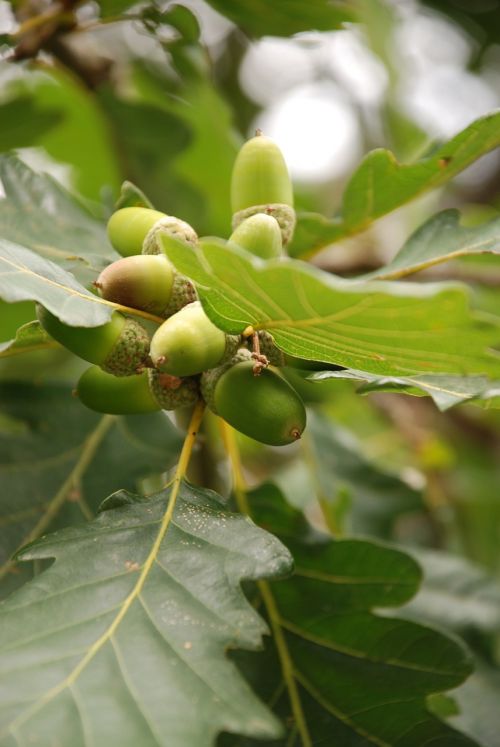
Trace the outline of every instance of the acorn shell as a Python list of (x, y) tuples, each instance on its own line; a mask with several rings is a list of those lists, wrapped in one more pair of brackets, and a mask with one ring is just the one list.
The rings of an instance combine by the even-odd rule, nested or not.
[(106, 299), (125, 306), (146, 311), (161, 316), (170, 303), (174, 281), (174, 269), (166, 257), (158, 255), (138, 255), (123, 258), (107, 266), (100, 274), (95, 284), (101, 296)]
[(277, 220), (273, 217), (264, 213), (256, 213), (241, 222), (232, 234), (229, 240), (251, 253), (264, 259), (269, 259), (283, 256), (283, 245), (280, 226)]
[(153, 412), (162, 409), (151, 392), (147, 372), (137, 375), (118, 378), (96, 366), (93, 366), (85, 371), (79, 380), (76, 389), (76, 393), (82, 403), (87, 407), (97, 412), (121, 415)]
[(233, 213), (258, 205), (277, 203), (293, 207), (293, 188), (284, 158), (277, 144), (272, 139), (259, 134), (253, 138), (247, 141), (241, 148), (234, 163), (231, 184), (231, 205)]
[(191, 245), (196, 245), (198, 240), (198, 236), (192, 227), (186, 222), (176, 217), (172, 216), (163, 215), (160, 219), (151, 226), (147, 234), (144, 238), (142, 246), (142, 254), (163, 254), (163, 249), (157, 240), (158, 236), (164, 234), (186, 242)]
[(144, 240), (153, 225), (165, 216), (164, 213), (149, 208), (139, 207), (126, 207), (116, 211), (111, 217), (108, 222), (107, 231), (109, 240), (115, 249), (124, 257), (141, 254)]
[(150, 353), (154, 366), (159, 370), (179, 377), (196, 375), (221, 363), (228, 354), (232, 355), (236, 346), (239, 342), (239, 337), (227, 335), (212, 323), (203, 310), (201, 303), (197, 301), (186, 306), (165, 321), (158, 329), (151, 340)]
[[(207, 397), (207, 402), (213, 411), (235, 428), (249, 437), (269, 445), (286, 445), (294, 442), (301, 436), (306, 424), (306, 412), (303, 402), (295, 390), (274, 370), (266, 368), (256, 377), (253, 371), (254, 365), (253, 360), (246, 359), (224, 369), (218, 378), (213, 373), (210, 385), (202, 381), (202, 391)], [(211, 385), (213, 390), (211, 394), (207, 389)]]
[(296, 222), (296, 217), (295, 210), (287, 204), (261, 204), (246, 208), (233, 214), (232, 221), (233, 232), (237, 230), (238, 226), (247, 219), (254, 215), (263, 213), (272, 217), (278, 222), (281, 230), (282, 246), (285, 247), (291, 240), (294, 233)]

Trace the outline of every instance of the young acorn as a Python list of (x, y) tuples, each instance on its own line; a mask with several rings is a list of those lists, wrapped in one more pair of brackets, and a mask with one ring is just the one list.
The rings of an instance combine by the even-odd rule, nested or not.
[(163, 218), (166, 217), (164, 213), (149, 208), (137, 207), (126, 207), (118, 210), (113, 214), (109, 220), (107, 227), (108, 238), (116, 251), (124, 257), (141, 254), (144, 240), (153, 225)]
[(181, 377), (195, 375), (220, 364), (234, 354), (240, 343), (240, 337), (226, 334), (212, 323), (205, 313), (199, 300), (187, 305), (164, 322), (156, 331), (151, 340), (150, 355), (154, 366), (162, 372)]
[(242, 221), (236, 228), (230, 237), (229, 241), (237, 244), (249, 252), (264, 259), (269, 259), (283, 256), (283, 246), (280, 226), (277, 220), (273, 217), (264, 213), (257, 213)]
[(175, 272), (170, 262), (162, 255), (137, 255), (122, 258), (110, 264), (103, 270), (94, 284), (102, 298), (133, 308), (140, 309), (161, 316), (165, 316), (171, 300)]
[(95, 411), (110, 414), (133, 414), (146, 413), (161, 410), (174, 410), (194, 403), (200, 397), (197, 381), (192, 378), (182, 379), (157, 372), (150, 369), (138, 375), (118, 378), (93, 365), (83, 373), (78, 382), (75, 393), (86, 407)]
[(113, 314), (110, 321), (98, 327), (75, 327), (65, 324), (43, 307), (38, 304), (37, 309), (37, 316), (41, 325), (50, 336), (76, 355), (91, 363), (99, 365), (106, 371), (115, 376), (128, 376), (134, 374), (146, 365), (149, 360), (149, 336), (143, 326), (134, 320), (127, 318), (117, 311)]
[(236, 429), (246, 435), (265, 444), (277, 446), (290, 444), (299, 439), (306, 425), (306, 412), (303, 402), (291, 385), (272, 369), (266, 368), (257, 376), (253, 375), (254, 361), (249, 350), (241, 349), (229, 362), (215, 369), (203, 373), (201, 379), (201, 392), (209, 408)]
[(231, 186), (231, 205), (233, 213), (233, 230), (235, 230), (243, 220), (257, 213), (265, 213), (275, 218), (281, 227), (283, 247), (291, 240), (295, 226), (296, 217), (293, 207), (293, 190), (287, 167), (280, 149), (270, 138), (264, 136), (258, 131), (257, 135), (245, 143), (239, 151), (233, 168)]

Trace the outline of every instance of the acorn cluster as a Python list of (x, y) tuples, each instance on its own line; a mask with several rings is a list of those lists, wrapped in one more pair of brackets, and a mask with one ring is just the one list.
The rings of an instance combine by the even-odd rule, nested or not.
[[(277, 369), (287, 361), (268, 333), (262, 331), (244, 336), (226, 334), (212, 323), (204, 311), (192, 282), (178, 272), (170, 262), (161, 239), (165, 235), (194, 246), (199, 239), (192, 227), (179, 219), (145, 207), (126, 207), (116, 211), (108, 222), (108, 237), (121, 258), (104, 269), (94, 284), (99, 296), (121, 306), (145, 312), (165, 320), (151, 336), (142, 323), (116, 310), (108, 324), (92, 328), (68, 326), (44, 308), (37, 309), (40, 323), (53, 338), (77, 355), (93, 364), (80, 378), (76, 392), (83, 404), (98, 412), (117, 414), (145, 413), (163, 409), (172, 410), (191, 405), (202, 396), (211, 410), (241, 432), (266, 444), (283, 445), (300, 438), (307, 422), (303, 401)], [(293, 233), (295, 221), (292, 187), (282, 154), (274, 142), (259, 133), (241, 148), (234, 165), (231, 189), (233, 224), (231, 242), (264, 259), (281, 257)]]

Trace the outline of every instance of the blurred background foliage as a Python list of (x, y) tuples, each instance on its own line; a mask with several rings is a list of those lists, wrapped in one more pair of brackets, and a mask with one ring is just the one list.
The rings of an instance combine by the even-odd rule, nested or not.
[[(423, 157), (478, 117), (498, 107), (500, 100), (500, 2), (496, 0), (405, 0), (361, 0), (333, 3), (326, 0), (185, 0), (180, 4), (161, 2), (46, 0), (0, 0), (0, 153), (14, 150), (30, 168), (47, 174), (70, 191), (101, 222), (111, 214), (125, 179), (139, 186), (156, 208), (191, 222), (200, 234), (230, 235), (229, 179), (237, 147), (258, 127), (279, 142), (294, 178), (298, 208), (335, 215), (348, 177), (368, 149), (388, 146), (401, 161)], [(430, 399), (378, 392), (361, 398), (352, 383), (333, 380), (317, 385), (303, 379), (295, 381), (310, 405), (323, 411), (310, 428), (301, 458), (267, 451), (265, 462), (257, 444), (245, 442), (249, 478), (256, 483), (277, 473), (279, 485), (293, 504), (304, 506), (312, 481), (314, 496), (305, 507), (313, 523), (321, 522), (317, 501), (325, 506), (335, 532), (359, 531), (414, 547), (429, 573), (420, 600), (408, 613), (461, 631), (481, 659), (480, 669), (458, 700), (487, 707), (484, 692), (500, 694), (498, 665), (500, 621), (497, 580), (500, 570), (500, 413), (468, 405), (440, 414)], [(439, 209), (458, 207), (469, 226), (498, 214), (500, 207), (500, 152), (492, 151), (446, 186), (377, 221), (369, 231), (326, 248), (313, 260), (324, 269), (347, 276), (372, 270), (389, 260), (418, 225)], [(470, 283), (478, 310), (500, 317), (500, 269), (494, 259), (478, 256), (425, 271), (417, 279), (458, 279)], [(74, 380), (79, 364), (66, 363), (62, 351), (46, 351), (0, 360), (0, 377), (44, 380)], [(0, 340), (10, 339), (19, 325), (35, 317), (31, 303), (0, 305)], [(461, 723), (493, 746), (493, 707), (486, 722), (469, 706)], [(0, 431), (11, 427), (0, 419)], [(454, 553), (454, 564), (442, 551)]]

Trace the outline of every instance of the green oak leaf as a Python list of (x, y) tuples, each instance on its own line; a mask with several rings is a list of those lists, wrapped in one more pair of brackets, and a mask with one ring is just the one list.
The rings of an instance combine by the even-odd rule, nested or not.
[(298, 223), (294, 238), (288, 250), (292, 256), (300, 257), (310, 256), (332, 243), (365, 230), (373, 221), (402, 205), (426, 191), (443, 185), (480, 157), (500, 145), (500, 112), (496, 111), (478, 119), (428, 156), (414, 163), (400, 164), (392, 153), (385, 149), (376, 149), (367, 155), (351, 178), (344, 192), (340, 215), (331, 219), (315, 213), (303, 213), (298, 216)]
[(53, 347), (58, 347), (58, 345), (45, 331), (37, 321), (33, 321), (23, 325), (17, 330), (16, 337), (9, 341), (0, 344), (0, 358), (8, 357), (10, 356), (41, 349), (47, 349)]
[(90, 518), (106, 495), (121, 488), (137, 491), (143, 481), (153, 473), (161, 473), (175, 465), (182, 443), (180, 435), (163, 413), (124, 417), (102, 416), (87, 409), (72, 395), (70, 386), (0, 383), (0, 469), (2, 473), (2, 490), (0, 501), (0, 595), (4, 596), (32, 575), (32, 564), (15, 564), (9, 560), (20, 545), (50, 529), (63, 527)]
[(290, 570), (290, 555), (280, 542), (240, 514), (230, 513), (215, 493), (183, 484), (172, 514), (166, 513), (171, 493), (169, 488), (144, 500), (125, 492), (112, 495), (97, 518), (85, 526), (69, 528), (43, 538), (20, 553), (21, 560), (56, 559), (50, 568), (0, 604), (1, 643), (0, 648), (0, 745), (35, 741), (39, 747), (52, 747), (55, 741), (63, 745), (114, 744), (124, 747), (210, 747), (221, 730), (268, 739), (281, 736), (280, 723), (257, 698), (226, 654), (227, 648), (259, 649), (266, 625), (246, 599), (240, 587), (242, 580), (282, 575)]
[(428, 268), (438, 264), (462, 257), (480, 254), (500, 254), (500, 217), (477, 226), (467, 227), (460, 225), (460, 214), (458, 210), (450, 209), (433, 216), (412, 235), (390, 263), (363, 277), (365, 279), (377, 278), (382, 280), (397, 279)]
[[(471, 657), (458, 640), (421, 624), (376, 614), (373, 609), (391, 610), (409, 600), (418, 589), (421, 573), (415, 561), (403, 552), (382, 544), (356, 539), (311, 538), (311, 531), (299, 512), (287, 505), (279, 491), (273, 485), (265, 485), (248, 495), (253, 518), (260, 524), (277, 535), (294, 556), (295, 572), (289, 579), (269, 585), (276, 609), (273, 613), (274, 624), (281, 630), (287, 654), (287, 671), (295, 684), (297, 697), (293, 708), (279, 670), (276, 652), (270, 644), (265, 657), (235, 656), (243, 671), (252, 673), (254, 686), (266, 694), (274, 709), (288, 725), (288, 735), (277, 747), (291, 744), (420, 747), (430, 744), (442, 747), (478, 747), (475, 742), (438, 719), (427, 707), (428, 696), (456, 687), (471, 673)], [(223, 746), (258, 745), (256, 741), (227, 739)], [(299, 737), (297, 728), (299, 719), (303, 723)]]
[(346, 281), (295, 260), (260, 261), (232, 244), (213, 239), (201, 240), (198, 248), (187, 248), (171, 238), (162, 237), (164, 250), (177, 269), (195, 282), (206, 312), (216, 324), (227, 332), (240, 333), (248, 326), (269, 331), (278, 346), (291, 355), (369, 372), (380, 376), (443, 373), (474, 373), (500, 375), (500, 357), (485, 349), (500, 341), (500, 329), (489, 322), (473, 318), (468, 308), (467, 294), (463, 287), (449, 284), (372, 283)]

